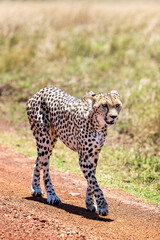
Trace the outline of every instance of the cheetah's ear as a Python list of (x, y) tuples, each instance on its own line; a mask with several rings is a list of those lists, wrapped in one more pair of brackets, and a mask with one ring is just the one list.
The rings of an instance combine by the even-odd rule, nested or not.
[(96, 94), (94, 92), (90, 91), (88, 92), (86, 92), (82, 98), (82, 100), (85, 104), (87, 107), (85, 115), (86, 119), (91, 117), (93, 115), (94, 111), (94, 105), (96, 101)]
[(89, 99), (91, 99), (97, 95), (92, 91), (88, 91), (90, 92), (86, 92), (82, 98), (83, 99), (91, 98)]
[(119, 93), (115, 90), (113, 90), (109, 93), (112, 95), (115, 95), (119, 97), (120, 97)]
[(82, 98), (83, 101), (87, 101), (88, 103), (89, 100), (92, 101), (93, 105), (95, 101), (95, 97), (97, 95), (92, 91), (88, 91), (90, 92), (86, 92)]
[(92, 111), (93, 109), (94, 104), (96, 100), (95, 96), (97, 95), (92, 91), (88, 91), (90, 92), (86, 92), (82, 98), (82, 101), (88, 103), (89, 111)]

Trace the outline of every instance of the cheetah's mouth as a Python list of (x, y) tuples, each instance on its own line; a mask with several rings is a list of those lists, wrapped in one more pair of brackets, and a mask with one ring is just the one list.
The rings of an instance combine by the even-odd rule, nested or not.
[(107, 120), (106, 122), (107, 124), (112, 125), (114, 124), (114, 120), (113, 120), (109, 122)]

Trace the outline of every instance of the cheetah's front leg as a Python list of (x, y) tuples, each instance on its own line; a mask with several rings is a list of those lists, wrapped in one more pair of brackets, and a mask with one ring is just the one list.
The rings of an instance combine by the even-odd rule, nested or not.
[(95, 209), (94, 200), (94, 192), (92, 188), (88, 185), (86, 192), (86, 200), (85, 198), (86, 207), (88, 210), (93, 212), (97, 209)]
[(97, 212), (99, 215), (106, 216), (108, 213), (108, 205), (105, 199), (102, 191), (99, 186), (95, 176), (93, 165), (90, 161), (84, 162), (83, 158), (84, 159), (86, 159), (86, 157), (82, 158), (81, 156), (79, 160), (79, 161), (81, 169), (87, 181), (88, 185), (88, 186), (86, 194), (86, 207), (91, 211), (95, 210), (92, 208), (94, 207), (93, 203), (93, 195), (95, 199), (97, 204)]

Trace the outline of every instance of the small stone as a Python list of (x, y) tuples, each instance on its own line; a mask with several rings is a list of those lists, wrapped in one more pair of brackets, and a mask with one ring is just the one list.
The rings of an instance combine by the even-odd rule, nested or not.
[(81, 194), (79, 193), (68, 193), (73, 196), (77, 196)]

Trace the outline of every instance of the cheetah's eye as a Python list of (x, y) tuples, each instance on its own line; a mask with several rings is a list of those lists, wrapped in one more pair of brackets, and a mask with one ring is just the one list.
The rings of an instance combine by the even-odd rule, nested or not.
[(116, 108), (119, 108), (120, 106), (120, 104), (118, 104), (117, 103)]
[(102, 104), (102, 105), (104, 108), (108, 108), (108, 105), (106, 104)]

